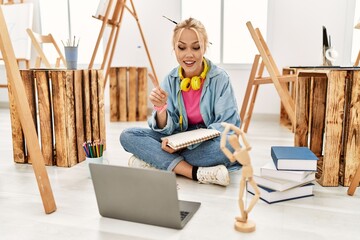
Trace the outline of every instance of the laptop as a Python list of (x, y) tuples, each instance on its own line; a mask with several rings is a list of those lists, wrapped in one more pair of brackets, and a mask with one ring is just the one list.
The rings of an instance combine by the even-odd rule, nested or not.
[(89, 163), (89, 167), (100, 215), (104, 217), (165, 227), (169, 228), (182, 229), (189, 221), (199, 208), (201, 203), (197, 202), (178, 200), (176, 178), (175, 172), (148, 169), (134, 168), (114, 165)]

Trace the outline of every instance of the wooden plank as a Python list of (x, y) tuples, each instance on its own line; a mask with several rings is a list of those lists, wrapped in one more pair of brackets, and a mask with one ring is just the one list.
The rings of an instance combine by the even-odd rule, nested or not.
[(354, 71), (352, 76), (351, 96), (349, 107), (348, 125), (345, 127), (348, 131), (345, 147), (345, 162), (344, 177), (343, 186), (350, 186), (351, 182), (353, 179), (357, 170), (360, 165), (360, 104), (360, 98), (359, 100), (360, 92), (360, 71)]
[(84, 125), (83, 104), (83, 93), (82, 74), (83, 74), (81, 70), (75, 70), (74, 73), (74, 82), (75, 104), (75, 108), (76, 132), (77, 154), (77, 162), (81, 162), (85, 160), (86, 156), (82, 146), (85, 141)]
[(54, 165), (53, 146), (52, 118), (52, 114), (50, 94), (49, 83), (49, 79), (45, 71), (36, 71), (35, 73), (37, 86), (38, 100), (38, 104), (40, 124), (40, 131), (41, 147), (45, 163), (45, 164), (49, 166)]
[(311, 77), (302, 75), (303, 74), (299, 72), (297, 84), (296, 111), (295, 110), (296, 118), (295, 130), (294, 141), (294, 146), (308, 146), (309, 120), (309, 93), (310, 83)]
[(13, 93), (14, 92), (13, 87), (10, 80), (8, 78), (8, 92), (9, 100), (10, 116), (12, 131), (13, 156), (16, 163), (27, 163), (28, 157), (26, 153), (25, 145), (25, 141), (21, 124), (19, 114), (17, 111), (15, 97)]
[[(29, 104), (29, 107), (34, 124), (36, 132), (38, 132), (37, 127), (37, 108), (36, 103), (35, 88), (35, 84), (34, 73), (31, 69), (26, 71), (20, 71), (21, 76), (23, 81), (24, 87)], [(27, 163), (32, 163), (31, 155), (27, 155)], [(23, 139), (23, 136), (20, 137)]]
[(41, 196), (44, 209), (47, 214), (57, 211), (55, 201), (45, 166), (43, 156), (42, 156), (35, 128), (31, 121), (28, 121), (28, 118), (31, 114), (25, 91), (18, 68), (14, 52), (2, 10), (0, 8), (0, 47), (4, 60), (9, 83), (13, 86), (12, 91), (15, 100), (15, 104), (28, 146), (29, 153), (33, 160), (32, 164), (38, 187)]
[(92, 134), (91, 115), (91, 110), (90, 91), (90, 74), (89, 70), (83, 70), (83, 79), (84, 99), (83, 97), (84, 104), (85, 124), (85, 137), (86, 141), (91, 141), (92, 139)]
[(327, 78), (326, 74), (322, 76), (315, 76), (312, 81), (311, 104), (310, 110), (311, 112), (311, 116), (310, 120), (311, 124), (310, 133), (310, 148), (319, 159), (318, 163), (318, 170), (316, 174), (316, 178), (320, 178), (322, 173), (322, 169), (323, 163), (322, 158), (324, 130), (326, 102)]
[(90, 93), (91, 101), (91, 113), (92, 133), (92, 140), (100, 140), (99, 118), (98, 114), (99, 112), (98, 93), (97, 74), (96, 70), (90, 70), (91, 74), (90, 89), (91, 89)]
[(118, 85), (117, 76), (117, 69), (119, 68), (111, 67), (110, 70), (109, 74), (110, 78), (109, 94), (110, 96), (110, 121), (112, 122), (119, 121), (119, 110), (118, 112), (119, 106), (118, 108), (119, 100), (119, 96), (118, 98), (119, 93), (117, 90)]
[(324, 160), (323, 158), (322, 174), (318, 182), (323, 186), (338, 186), (339, 182), (339, 164), (341, 155), (342, 133), (343, 115), (344, 111), (345, 85), (346, 71), (330, 71), (328, 75), (328, 82), (327, 97), (326, 108), (325, 129)]
[[(292, 123), (290, 119), (282, 102), (281, 101), (280, 110), (280, 114), (279, 121), (282, 126), (284, 126), (292, 131), (293, 131), (293, 128)], [(293, 83), (288, 83), (287, 86), (288, 91), (292, 94), (291, 95), (295, 100), (295, 96), (292, 93), (292, 88), (291, 84)]]
[(127, 68), (125, 67), (120, 67), (118, 71), (118, 75), (117, 77), (118, 81), (119, 101), (119, 117), (120, 121), (127, 121), (128, 117), (127, 115), (128, 111), (128, 100), (127, 95), (128, 97), (127, 86)]
[(143, 68), (145, 67), (141, 68), (138, 68), (138, 101), (137, 99), (138, 104), (137, 108), (138, 114), (137, 113), (138, 119), (138, 121), (145, 121), (147, 118), (147, 100), (148, 96), (147, 91), (147, 68)]
[[(245, 133), (247, 132), (250, 122), (252, 114), (252, 109), (249, 110), (249, 101), (251, 94), (253, 90), (253, 85), (256, 74), (258, 70), (259, 61), (260, 59), (260, 55), (256, 54), (258, 55), (255, 55), (254, 59), (250, 73), (247, 85), (242, 103), (241, 109), (240, 111), (241, 127)], [(258, 75), (257, 77), (261, 77), (262, 74), (260, 72), (260, 76)], [(264, 66), (263, 62), (260, 66)], [(254, 97), (252, 101), (255, 101)]]
[[(294, 128), (284, 106), (280, 100), (280, 124), (288, 128), (289, 129), (294, 130)], [(296, 100), (296, 94), (294, 85), (297, 84), (293, 82), (289, 82), (286, 84), (288, 89), (291, 94), (292, 99)], [(282, 75), (294, 75), (295, 77), (295, 70), (293, 69), (288, 68), (284, 68), (282, 72)]]
[(310, 148), (318, 157), (322, 155), (323, 138), (324, 130), (325, 113), (326, 101), (327, 79), (326, 75), (322, 76), (314, 77), (312, 83), (311, 102), (312, 100), (311, 109), (311, 123), (310, 136), (311, 134), (310, 143)]
[(346, 150), (348, 146), (347, 144), (347, 140), (349, 136), (349, 126), (351, 121), (352, 123), (352, 119), (349, 118), (351, 105), (350, 107), (352, 95), (352, 78), (353, 72), (348, 72), (345, 83), (345, 95), (344, 102), (345, 108), (343, 116), (343, 131), (342, 138), (341, 155), (339, 165), (339, 184), (343, 186), (344, 186), (345, 176), (346, 154)]
[(129, 67), (129, 76), (128, 95), (128, 121), (136, 121), (136, 117), (137, 95), (137, 68), (135, 67)]
[(98, 80), (97, 78), (98, 88), (98, 98), (99, 110), (98, 108), (99, 127), (100, 135), (99, 139), (104, 141), (104, 149), (106, 149), (106, 134), (105, 115), (105, 107), (104, 96), (105, 80), (103, 76), (102, 70), (98, 70), (97, 72)]
[(54, 116), (54, 126), (55, 138), (56, 160), (56, 165), (60, 167), (67, 167), (70, 165), (68, 161), (68, 151), (67, 144), (68, 146), (66, 130), (67, 126), (66, 118), (65, 99), (65, 82), (62, 77), (62, 71), (52, 71), (51, 73), (52, 91), (53, 105), (57, 107), (53, 110)]
[(73, 166), (78, 163), (77, 158), (77, 149), (76, 132), (75, 109), (74, 83), (73, 71), (64, 71), (62, 72), (63, 76), (63, 80), (65, 80), (65, 109), (66, 113), (65, 116), (67, 125), (66, 128), (67, 137), (68, 159), (69, 167)]

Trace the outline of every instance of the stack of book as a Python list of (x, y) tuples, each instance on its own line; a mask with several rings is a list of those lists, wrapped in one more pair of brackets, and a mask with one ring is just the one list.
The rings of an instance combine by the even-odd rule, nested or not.
[[(311, 196), (313, 196), (313, 188), (314, 184), (312, 183), (315, 179), (315, 173), (317, 169), (317, 162), (318, 158), (316, 156), (309, 148), (305, 147), (281, 146), (273, 146), (271, 149), (271, 153), (272, 161), (266, 164), (259, 169), (259, 171), (254, 171), (253, 177), (259, 188), (262, 200), (270, 204), (271, 203)], [(254, 194), (254, 190), (249, 183), (247, 187), (248, 192)]]

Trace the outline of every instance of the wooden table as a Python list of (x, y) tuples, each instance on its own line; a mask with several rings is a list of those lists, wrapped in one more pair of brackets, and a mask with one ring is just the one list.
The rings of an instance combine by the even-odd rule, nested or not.
[[(49, 69), (38, 69), (34, 70), (20, 70), (32, 114), (29, 118), (29, 121), (33, 120), (37, 131), (39, 140), (41, 144), (41, 149), (44, 159), (46, 165), (55, 165), (63, 167), (70, 167), (84, 160), (85, 156), (82, 144), (86, 141), (91, 141), (101, 139), (106, 141), (105, 130), (104, 87), (104, 81), (101, 70), (71, 70)], [(12, 129), (14, 162), (19, 163), (32, 163), (30, 156), (28, 155), (19, 119), (16, 111), (11, 89), (11, 85), (9, 85), (9, 93), (11, 120)]]
[(317, 177), (318, 182), (323, 186), (337, 186), (340, 184), (344, 186), (349, 186), (360, 162), (360, 72), (360, 68), (299, 68), (284, 69), (287, 71), (293, 71), (297, 76), (295, 100), (296, 106), (296, 121), (294, 141), (294, 146), (308, 146), (319, 157)]

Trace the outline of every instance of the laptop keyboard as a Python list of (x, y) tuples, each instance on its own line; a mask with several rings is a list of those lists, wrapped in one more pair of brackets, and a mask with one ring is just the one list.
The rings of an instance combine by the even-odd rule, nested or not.
[(189, 213), (190, 212), (184, 211), (180, 211), (181, 220), (184, 220), (185, 218)]

